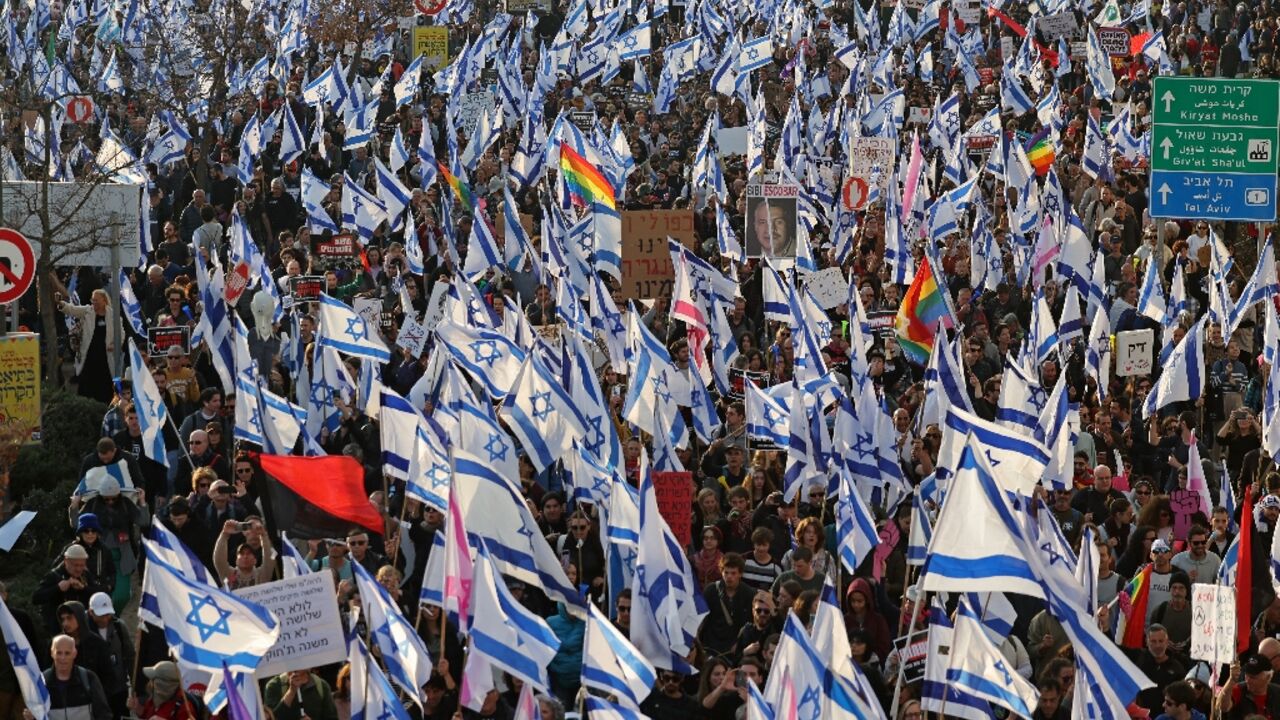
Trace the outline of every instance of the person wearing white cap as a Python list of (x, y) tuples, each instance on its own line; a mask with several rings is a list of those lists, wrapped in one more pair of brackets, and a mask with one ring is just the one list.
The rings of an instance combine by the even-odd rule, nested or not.
[(57, 608), (68, 601), (77, 601), (86, 605), (93, 594), (104, 590), (99, 581), (88, 569), (88, 552), (79, 544), (72, 544), (64, 550), (62, 562), (47, 573), (33, 594), (32, 603), (40, 607), (46, 630), (52, 634), (59, 632)]
[(118, 683), (118, 687), (107, 687), (108, 699), (114, 713), (118, 716), (124, 715), (127, 708), (128, 691), (127, 680), (133, 667), (135, 651), (128, 629), (117, 616), (110, 596), (103, 592), (98, 592), (91, 597), (88, 608), (89, 612), (90, 630), (104, 640), (108, 648), (109, 660), (122, 682)]
[(1150, 576), (1150, 588), (1148, 597), (1147, 614), (1146, 620), (1149, 622), (1152, 615), (1157, 607), (1171, 599), (1170, 583), (1174, 569), (1172, 563), (1173, 552), (1171, 547), (1164, 539), (1158, 539), (1153, 542), (1151, 549), (1152, 570)]

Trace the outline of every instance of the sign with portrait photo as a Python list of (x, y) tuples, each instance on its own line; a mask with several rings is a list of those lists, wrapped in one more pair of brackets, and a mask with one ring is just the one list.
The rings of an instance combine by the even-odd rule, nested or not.
[(744, 245), (746, 255), (751, 257), (794, 258), (796, 253), (797, 221), (797, 204), (799, 189), (796, 185), (778, 183), (772, 184), (767, 182), (748, 184)]

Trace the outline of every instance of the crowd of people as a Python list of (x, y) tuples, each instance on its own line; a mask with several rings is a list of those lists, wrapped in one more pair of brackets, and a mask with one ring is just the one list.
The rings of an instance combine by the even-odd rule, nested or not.
[[(686, 210), (696, 231), (691, 250), (734, 284), (722, 310), (737, 351), (731, 369), (767, 388), (796, 380), (798, 328), (768, 312), (770, 268), (811, 262), (810, 273), (838, 267), (850, 299), (825, 309), (821, 362), (850, 397), (866, 381), (892, 417), (892, 449), (908, 491), (932, 480), (947, 427), (918, 421), (936, 388), (887, 331), (859, 348), (854, 325), (901, 311), (905, 288), (893, 259), (895, 238), (930, 233), (888, 190), (844, 226), (817, 173), (774, 165), (771, 171), (805, 187), (799, 213), (751, 202), (755, 159), (770, 164), (799, 122), (815, 154), (845, 164), (849, 124), (867, 132), (871, 108), (894, 87), (902, 93), (886, 116), (904, 180), (915, 136), (925, 149), (930, 202), (962, 183), (943, 169), (957, 163), (981, 178), (966, 218), (980, 217), (992, 244), (978, 245), (969, 223), (913, 244), (914, 263), (929, 261), (951, 306), (964, 390), (977, 417), (1002, 422), (1009, 377), (1048, 393), (1062, 380), (1078, 417), (1070, 484), (1039, 493), (1069, 544), (1096, 543), (1098, 624), (1109, 633), (1130, 609), (1130, 580), (1142, 574), (1148, 583), (1141, 646), (1125, 650), (1154, 685), (1131, 700), (1135, 718), (1280, 717), (1280, 613), (1268, 553), (1280, 514), (1280, 475), (1269, 453), (1265, 406), (1277, 320), (1269, 297), (1241, 307), (1232, 332), (1220, 312), (1204, 328), (1203, 395), (1143, 412), (1163, 369), (1160, 355), (1150, 374), (1093, 373), (1084, 340), (1101, 321), (1106, 335), (1148, 329), (1169, 348), (1198, 330), (1222, 287), (1237, 302), (1257, 263), (1271, 259), (1268, 231), (1237, 223), (1152, 219), (1147, 181), (1154, 76), (1280, 78), (1274, 55), (1277, 15), (1268, 3), (1142, 2), (1116, 9), (1132, 37), (1162, 44), (1110, 60), (1114, 96), (1101, 98), (1084, 50), (1025, 27), (1048, 11), (1021, 5), (964, 22), (957, 3), (864, 7), (850, 0), (749, 10), (709, 1), (655, 4), (621, 23), (651, 22), (651, 54), (584, 83), (564, 71), (540, 94), (544, 131), (567, 113), (594, 113), (601, 156), (627, 167), (616, 193), (618, 211)], [(381, 385), (410, 398), (444, 348), (395, 344), (405, 325), (441, 319), (428, 300), (459, 284), (459, 261), (479, 251), (473, 222), (502, 226), (506, 202), (531, 222), (536, 257), (490, 268), (472, 286), (508, 336), (562, 324), (572, 273), (546, 253), (555, 185), (513, 178), (541, 141), (514, 112), (468, 170), (462, 194), (420, 156), (448, 160), (478, 133), (455, 124), (458, 87), (442, 93), (428, 71), (405, 104), (392, 89), (412, 62), (409, 30), (370, 57), (346, 59), (350, 83), (379, 101), (369, 142), (348, 148), (352, 118), (320, 111), (303, 93), (335, 56), (317, 42), (197, 127), (179, 157), (145, 167), (146, 257), (126, 274), (136, 311), (114, 302), (117, 268), (61, 268), (39, 279), (55, 288), (59, 349), (81, 394), (109, 403), (95, 451), (82, 460), (81, 477), (124, 461), (132, 483), (84, 486), (70, 499), (67, 543), (29, 601), (35, 614), (12, 610), (42, 662), (56, 717), (190, 719), (206, 714), (199, 696), (184, 684), (160, 631), (135, 632), (143, 537), (162, 523), (231, 591), (280, 579), (285, 538), (266, 532), (263, 503), (267, 479), (252, 445), (235, 438), (237, 391), (220, 374), (209, 337), (200, 338), (205, 267), (234, 268), (241, 224), (263, 257), (269, 283), (231, 302), (267, 389), (305, 405), (319, 322), (314, 296), (295, 296), (294, 278), (322, 277), (323, 291), (344, 302), (370, 301), (392, 359), (380, 368)], [(880, 544), (854, 569), (842, 564), (836, 493), (817, 482), (788, 495), (788, 453), (752, 436), (744, 394), (711, 388), (717, 427), (673, 451), (691, 499), (687, 559), (706, 610), (686, 675), (663, 668), (640, 711), (656, 719), (749, 717), (751, 683), (764, 689), (788, 615), (810, 627), (827, 583), (836, 588), (850, 650), (880, 712), (922, 718), (922, 681), (902, 639), (929, 626), (912, 545), (912, 495), (874, 508)], [(420, 595), (444, 512), (384, 474), (379, 424), (364, 397), (334, 397), (336, 423), (306, 428), (298, 449), (352, 457), (364, 466), (364, 491), (386, 529), (297, 542), (311, 571), (333, 573), (341, 610), (360, 606), (352, 565), (375, 576), (435, 653), (424, 707), (405, 700), (411, 718), (513, 718), (523, 682), (507, 673), (479, 708), (458, 707), (466, 645)], [(1050, 176), (1102, 265), (1103, 314), (1084, 316), (1083, 333), (1029, 365), (1021, 358), (1043, 303), (1056, 320), (1080, 298), (1070, 275), (1030, 278), (1025, 197), (986, 152), (945, 145), (966, 140), (937, 125), (940, 104), (956, 96), (963, 133), (1005, 100), (1005, 74), (1036, 102), (1061, 91), (1057, 105), (1000, 114), (998, 153), (1050, 127), (1058, 147)], [(607, 9), (592, 3), (590, 31), (582, 3), (545, 4), (527, 15), (455, 0), (445, 17), (451, 58), (482, 45), (503, 79), (484, 82), (502, 96), (510, 75), (523, 90), (545, 81), (539, 66), (569, 26), (577, 37), (599, 28)], [(607, 551), (600, 510), (580, 498), (557, 466), (542, 472), (522, 453), (518, 487), (569, 578), (628, 633), (633, 588), (607, 588)], [(1008, 593), (1016, 618), (999, 646), (1009, 665), (1039, 691), (1035, 720), (1080, 717), (1072, 643), (1041, 600)], [(1252, 615), (1248, 648), (1225, 674), (1190, 656), (1193, 584), (1215, 582), (1238, 533), (1251, 535)], [(581, 712), (584, 621), (536, 587), (509, 579), (511, 595), (543, 617), (561, 643), (538, 699), (542, 719)], [(259, 677), (263, 712), (279, 720), (346, 720), (352, 707), (349, 663)], [(736, 42), (773, 31), (772, 59), (749, 76), (746, 92), (721, 93), (713, 77), (722, 48), (704, 48), (687, 75), (672, 80), (670, 46), (714, 27), (718, 10)], [(413, 155), (394, 174), (409, 189), (407, 224), (378, 222), (345, 258), (317, 251), (346, 220), (350, 182), (377, 196), (379, 165), (393, 163), (400, 143)], [(676, 317), (671, 284), (655, 297), (636, 297), (622, 279), (600, 272), (617, 310), (664, 343), (676, 368), (698, 380), (692, 327)], [(99, 104), (100, 119), (143, 161), (166, 132), (157, 94), (137, 62), (121, 95)], [(190, 328), (188, 339), (151, 354), (148, 369), (173, 422), (163, 428), (164, 458), (144, 441), (125, 342), (148, 346), (130, 312), (147, 328)], [(605, 358), (596, 378), (624, 453), (617, 476), (635, 486), (657, 446), (625, 416), (629, 380)], [(4, 104), (0, 172), (39, 179), (49, 172), (17, 110)], [(703, 173), (706, 127), (749, 128), (763, 114), (764, 148), (719, 146), (723, 191)], [(292, 158), (283, 122), (262, 139), (243, 178), (244, 133), (285, 107), (311, 140)], [(0, 720), (15, 720), (24, 710), (9, 655), (0, 655)], [(94, 154), (74, 152), (88, 137), (68, 122), (56, 137), (70, 174), (86, 173)], [(36, 27), (37, 4), (7, 2), (8, 51), (29, 42), (13, 28)], [(1088, 123), (1110, 124), (1103, 172), (1087, 169)], [(295, 4), (253, 10), (276, 19), (245, 34), (264, 48)], [(1193, 479), (1204, 476), (1214, 499), (1209, 514), (1179, 504)], [(1165, 323), (1146, 310), (1149, 275), (1171, 300)], [(1098, 8), (1052, 4), (1086, 29)], [(304, 196), (304, 172), (331, 188), (319, 205)], [(69, 44), (54, 24), (40, 29), (59, 52)], [(1034, 59), (1014, 75), (1012, 51)], [(354, 359), (344, 369), (354, 385), (363, 365)], [(34, 290), (22, 310), (35, 326)], [(781, 32), (784, 9), (801, 19)], [(517, 108), (499, 96), (493, 113)], [(850, 38), (866, 52), (850, 61)], [(67, 61), (81, 75), (89, 59)]]

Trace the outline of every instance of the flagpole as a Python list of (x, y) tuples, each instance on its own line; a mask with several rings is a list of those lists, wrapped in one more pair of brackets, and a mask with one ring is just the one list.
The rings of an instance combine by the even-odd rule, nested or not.
[(173, 419), (173, 414), (166, 411), (166, 418), (170, 426), (173, 430), (177, 439), (178, 445), (191, 465), (193, 472), (196, 466), (191, 456), (187, 445), (181, 436), (180, 431)]
[[(889, 713), (890, 717), (896, 717), (898, 711), (902, 688), (905, 677), (905, 664), (900, 650), (899, 653), (899, 664), (891, 708)], [(914, 632), (919, 615), (917, 603), (912, 602), (912, 614), (905, 640), (909, 643), (911, 636)], [(904, 586), (903, 599), (907, 599), (910, 584)], [(909, 565), (904, 577), (909, 580), (910, 570)], [(901, 619), (898, 626), (901, 627)]]

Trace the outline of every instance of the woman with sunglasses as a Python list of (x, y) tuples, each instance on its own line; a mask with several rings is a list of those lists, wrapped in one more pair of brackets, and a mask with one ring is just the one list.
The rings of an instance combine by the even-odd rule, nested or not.
[(1159, 538), (1154, 526), (1139, 524), (1131, 534), (1129, 543), (1115, 565), (1116, 572), (1125, 577), (1131, 578), (1148, 560), (1153, 543)]

